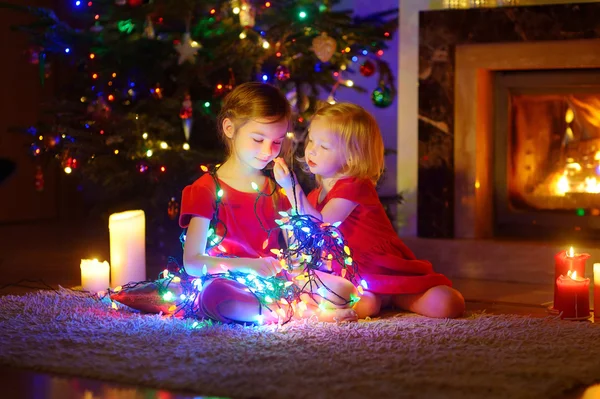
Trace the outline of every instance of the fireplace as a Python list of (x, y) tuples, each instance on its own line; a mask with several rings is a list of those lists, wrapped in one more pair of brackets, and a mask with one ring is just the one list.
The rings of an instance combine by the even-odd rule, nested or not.
[(600, 70), (563, 70), (497, 71), (493, 73), (493, 107), (494, 187), (493, 191), (494, 213), (494, 233), (498, 236), (560, 236), (573, 230), (580, 237), (600, 237), (600, 135)]
[[(597, 16), (600, 11), (600, 3), (543, 5), (541, 0), (534, 6), (425, 11), (419, 14), (418, 155), (417, 233), (421, 238), (492, 238), (504, 234), (520, 233), (527, 227), (535, 228), (534, 221), (543, 225), (542, 232), (548, 231), (552, 218), (564, 227), (561, 239), (570, 240), (588, 230), (597, 230), (600, 216), (595, 216), (597, 204), (594, 196), (573, 186), (582, 175), (575, 177), (575, 169), (569, 171), (560, 184), (564, 193), (560, 198), (553, 196), (550, 203), (540, 204), (542, 195), (530, 196), (538, 185), (536, 179), (550, 178), (548, 161), (535, 159), (529, 166), (530, 180), (511, 181), (511, 196), (506, 192), (504, 205), (499, 205), (496, 171), (497, 151), (503, 150), (497, 146), (495, 86), (497, 78), (503, 73), (507, 77), (514, 73), (566, 73), (558, 79), (562, 81), (580, 73), (591, 73), (600, 66), (600, 32), (597, 28)], [(560, 107), (572, 100), (557, 99), (544, 103), (528, 88), (510, 103), (520, 105), (516, 112), (527, 107), (558, 107), (556, 123), (561, 124), (567, 116)], [(504, 137), (508, 139), (506, 131), (515, 120), (506, 114)], [(574, 142), (570, 139), (563, 150), (563, 157), (573, 150)], [(580, 89), (568, 94), (568, 90), (554, 95), (584, 94)], [(582, 180), (592, 192), (593, 180)], [(560, 156), (560, 151), (545, 152), (549, 156)], [(580, 133), (571, 128), (574, 139)], [(583, 215), (575, 219), (578, 209)], [(527, 215), (536, 211), (535, 219)], [(572, 109), (574, 120), (578, 109)], [(522, 158), (535, 155), (522, 153)], [(568, 168), (577, 168), (574, 161)], [(561, 130), (569, 126), (556, 126)], [(542, 216), (549, 216), (542, 223)], [(505, 216), (514, 220), (501, 219)]]
[[(574, 239), (600, 235), (600, 206), (593, 182), (598, 133), (594, 128), (594, 110), (600, 100), (600, 63), (600, 39), (480, 44), (456, 46), (455, 53), (454, 130), (454, 237), (488, 238), (502, 236), (528, 236), (534, 238), (549, 236)], [(532, 112), (542, 113), (546, 116), (532, 116)]]

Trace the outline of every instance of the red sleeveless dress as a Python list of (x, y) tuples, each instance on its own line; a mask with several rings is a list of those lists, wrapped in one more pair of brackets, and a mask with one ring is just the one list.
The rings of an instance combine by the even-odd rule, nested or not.
[(422, 293), (435, 286), (442, 285), (452, 286), (450, 280), (443, 275), (433, 271), (432, 265), (429, 261), (417, 259), (413, 253), (398, 236), (386, 214), (377, 194), (374, 184), (368, 179), (346, 178), (339, 180), (321, 202), (317, 202), (322, 188), (314, 189), (308, 196), (309, 202), (320, 212), (332, 198), (343, 198), (354, 202), (358, 204), (348, 217), (341, 224), (339, 228), (352, 252), (352, 257), (357, 267), (361, 278), (365, 280), (369, 291), (378, 294), (413, 294)]

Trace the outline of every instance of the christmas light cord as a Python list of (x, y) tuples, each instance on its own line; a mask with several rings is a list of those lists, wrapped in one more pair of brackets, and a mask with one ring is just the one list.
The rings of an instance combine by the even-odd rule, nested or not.
[[(267, 232), (265, 247), (273, 231), (280, 230), (287, 237), (287, 246), (282, 249), (270, 249), (279, 261), (282, 269), (279, 277), (263, 277), (255, 274), (226, 269), (221, 273), (207, 273), (205, 267), (201, 276), (190, 276), (172, 257), (157, 286), (165, 300), (173, 300), (170, 287), (173, 282), (180, 284), (182, 292), (180, 301), (174, 301), (169, 311), (185, 317), (196, 317), (199, 313), (197, 298), (204, 284), (215, 278), (223, 278), (236, 281), (246, 286), (259, 302), (259, 321), (263, 314), (263, 307), (278, 314), (282, 323), (286, 323), (292, 319), (298, 305), (305, 301), (300, 297), (306, 294), (314, 304), (322, 310), (329, 308), (328, 303), (336, 307), (351, 306), (358, 301), (359, 297), (353, 295), (349, 298), (345, 298), (328, 287), (316, 271), (339, 275), (356, 285), (360, 295), (366, 287), (364, 280), (357, 285), (359, 278), (350, 250), (338, 228), (340, 223), (326, 223), (313, 216), (298, 214), (298, 199), (295, 192), (296, 182), (291, 173), (294, 207), (289, 212), (279, 211), (280, 219), (276, 219), (277, 228), (267, 228), (259, 216), (259, 201), (261, 197), (272, 198), (277, 192), (277, 186), (267, 193), (261, 191), (256, 183), (252, 182), (252, 187), (257, 193), (254, 205), (254, 213), (263, 231)], [(218, 247), (227, 233), (226, 226), (218, 217), (221, 200), (224, 194), (216, 174), (219, 164), (215, 167), (205, 167), (201, 169), (210, 174), (215, 184), (216, 195), (213, 216), (209, 225), (207, 249)], [(220, 238), (216, 231), (220, 224), (224, 230), (223, 234)], [(222, 251), (214, 256), (223, 257), (234, 257)], [(180, 238), (185, 246), (185, 229)], [(125, 286), (121, 289), (129, 289), (135, 286)]]

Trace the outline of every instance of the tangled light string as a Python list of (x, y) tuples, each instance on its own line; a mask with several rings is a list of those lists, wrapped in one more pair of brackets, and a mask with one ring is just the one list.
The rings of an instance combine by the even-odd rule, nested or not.
[[(325, 223), (310, 215), (297, 214), (297, 198), (291, 212), (279, 212), (281, 219), (275, 220), (277, 227), (269, 229), (264, 226), (258, 214), (258, 202), (261, 197), (271, 197), (276, 194), (277, 188), (268, 193), (262, 192), (254, 181), (250, 186), (258, 193), (254, 206), (254, 211), (262, 229), (270, 235), (275, 231), (282, 231), (287, 240), (287, 248), (270, 249), (278, 258), (283, 271), (275, 277), (263, 277), (256, 274), (229, 269), (222, 264), (223, 273), (208, 273), (205, 265), (201, 276), (190, 276), (180, 264), (172, 257), (158, 280), (153, 282), (166, 308), (165, 313), (180, 317), (198, 317), (202, 313), (198, 299), (203, 287), (208, 281), (218, 278), (234, 280), (244, 285), (257, 299), (260, 304), (256, 322), (261, 325), (264, 318), (263, 307), (276, 314), (282, 324), (289, 322), (297, 312), (302, 315), (310, 301), (321, 310), (327, 309), (329, 303), (336, 307), (351, 306), (359, 300), (358, 296), (352, 295), (347, 300), (328, 287), (315, 271), (334, 273), (332, 265), (339, 265), (339, 275), (355, 284), (360, 280), (357, 289), (359, 294), (363, 294), (363, 288), (368, 288), (365, 281), (359, 278), (355, 264), (351, 256), (351, 251), (338, 228), (340, 222), (332, 223)], [(207, 241), (207, 251), (216, 247), (221, 251), (214, 256), (221, 257), (232, 257), (221, 244), (227, 232), (226, 226), (218, 217), (220, 202), (225, 194), (216, 175), (219, 164), (214, 168), (202, 167), (203, 171), (210, 173), (214, 181), (216, 189), (215, 210), (209, 226)], [(119, 287), (122, 292), (130, 291), (142, 283), (134, 283)], [(179, 238), (185, 246), (185, 229)], [(218, 226), (222, 226), (222, 235), (217, 234)], [(268, 245), (268, 237), (263, 244), (263, 249)], [(293, 188), (295, 193), (295, 183), (293, 179)]]
[(298, 295), (298, 288), (290, 281), (274, 277), (263, 277), (256, 274), (224, 269), (223, 273), (208, 273), (205, 266), (200, 276), (189, 276), (183, 267), (178, 264), (177, 260), (171, 257), (167, 267), (156, 281), (131, 283), (116, 288), (111, 294), (113, 298), (126, 293), (134, 295), (136, 288), (152, 283), (152, 290), (157, 293), (153, 296), (158, 302), (155, 307), (156, 310), (160, 309), (165, 315), (172, 315), (179, 318), (202, 317), (204, 313), (202, 309), (202, 301), (198, 300), (206, 283), (217, 278), (223, 278), (236, 281), (246, 286), (248, 291), (256, 297), (259, 303), (259, 311), (255, 322), (262, 324), (263, 316), (263, 308), (276, 313), (282, 322), (288, 322), (293, 316), (293, 308), (291, 304)]
[[(271, 250), (278, 258), (288, 277), (294, 280), (299, 286), (302, 293), (307, 293), (316, 304), (322, 307), (322, 303), (313, 296), (316, 292), (323, 299), (337, 306), (353, 305), (358, 300), (357, 296), (346, 299), (336, 293), (325, 284), (316, 272), (333, 273), (332, 265), (337, 264), (341, 268), (340, 276), (354, 283), (359, 279), (356, 267), (351, 256), (351, 251), (338, 229), (339, 223), (325, 223), (312, 216), (298, 214), (293, 207), (290, 213), (280, 212), (283, 219), (275, 220), (281, 229), (287, 233), (288, 244), (287, 248), (276, 250)], [(335, 302), (325, 298), (328, 291), (337, 298)], [(363, 294), (363, 288), (358, 284), (357, 289), (359, 293)], [(367, 284), (363, 282), (363, 286)]]

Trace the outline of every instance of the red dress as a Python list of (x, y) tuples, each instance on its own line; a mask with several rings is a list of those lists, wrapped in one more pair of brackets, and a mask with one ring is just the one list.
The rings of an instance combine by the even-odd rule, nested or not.
[[(274, 220), (282, 217), (276, 212), (290, 209), (291, 205), (284, 195), (266, 196), (261, 196), (258, 201), (255, 214), (255, 203), (258, 196), (257, 192), (241, 192), (231, 187), (219, 179), (220, 187), (223, 191), (218, 216), (219, 222), (216, 227), (216, 235), (224, 238), (220, 245), (214, 247), (207, 251), (208, 256), (231, 256), (253, 258), (273, 256), (269, 249), (282, 247), (277, 243), (280, 230)], [(184, 228), (188, 226), (192, 217), (199, 216), (212, 220), (215, 210), (217, 191), (214, 179), (208, 172), (191, 184), (183, 189), (179, 225)], [(261, 191), (268, 194), (272, 192), (275, 183), (267, 178), (265, 184)], [(270, 235), (261, 226), (261, 221), (264, 228), (272, 230)], [(267, 246), (263, 245), (267, 239)]]
[(339, 228), (352, 252), (352, 257), (357, 267), (361, 278), (367, 282), (368, 290), (377, 294), (411, 294), (422, 293), (434, 286), (443, 285), (451, 286), (450, 280), (442, 274), (434, 273), (431, 262), (423, 260), (418, 260), (412, 252), (398, 236), (387, 216), (378, 196), (373, 183), (367, 179), (345, 178), (339, 180), (319, 204), (318, 199), (322, 188), (314, 189), (308, 196), (309, 202), (320, 212), (332, 198), (343, 198), (354, 202), (358, 204), (348, 217), (342, 222)]

